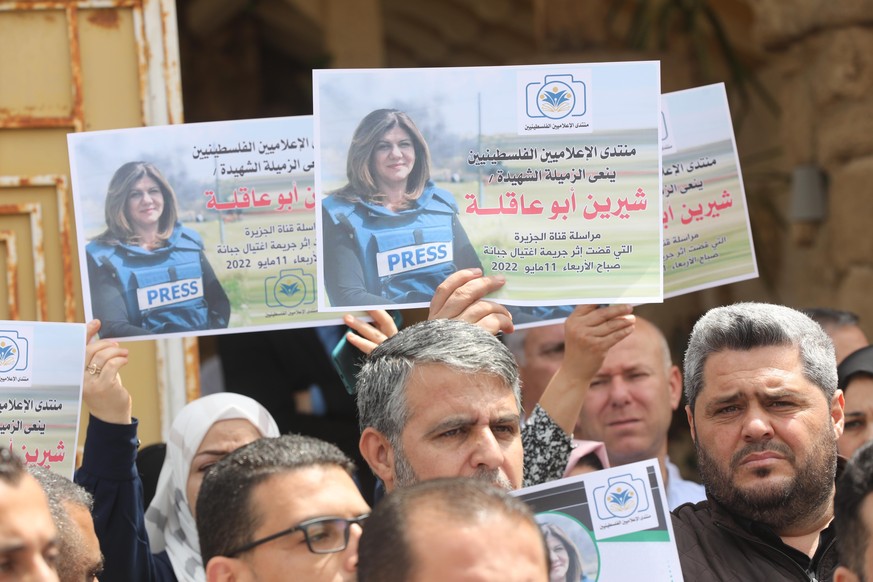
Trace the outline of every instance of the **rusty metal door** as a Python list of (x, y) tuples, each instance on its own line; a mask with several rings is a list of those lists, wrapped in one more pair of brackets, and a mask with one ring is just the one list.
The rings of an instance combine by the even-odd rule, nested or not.
[[(51, 321), (84, 321), (70, 186), (66, 133), (182, 122), (181, 90), (174, 0), (0, 1), (0, 319)], [(145, 443), (166, 440), (167, 421), (186, 400), (200, 393), (196, 341), (163, 340), (127, 343), (131, 351), (130, 363), (121, 375), (134, 398), (134, 415), (140, 419), (140, 439)]]

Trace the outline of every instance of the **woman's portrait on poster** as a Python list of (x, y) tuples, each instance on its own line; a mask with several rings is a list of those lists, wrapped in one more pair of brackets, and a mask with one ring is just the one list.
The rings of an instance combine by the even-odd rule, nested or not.
[(431, 177), (431, 156), (425, 138), (407, 113), (394, 109), (378, 109), (365, 116), (354, 131), (346, 162), (347, 184), (322, 200), (324, 281), (330, 303), (334, 306), (365, 306), (429, 302), (439, 284), (449, 275), (461, 268), (481, 267), (481, 263), (458, 219), (458, 207), (453, 194), (436, 186)]
[(230, 302), (205, 255), (203, 241), (197, 232), (180, 224), (176, 194), (160, 170), (149, 162), (135, 161), (122, 164), (111, 178), (105, 202), (106, 230), (89, 242), (86, 251), (93, 317), (102, 321), (101, 335), (106, 338), (204, 330), (228, 327), (230, 315)]

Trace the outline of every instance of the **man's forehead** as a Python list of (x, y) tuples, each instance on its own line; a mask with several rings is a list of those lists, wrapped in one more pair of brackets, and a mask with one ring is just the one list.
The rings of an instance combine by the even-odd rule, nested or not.
[(547, 342), (563, 342), (565, 337), (563, 324), (559, 325), (552, 325), (533, 328), (527, 331), (525, 338), (525, 348), (532, 348)]
[(808, 380), (804, 373), (804, 367), (800, 357), (799, 349), (795, 346), (765, 346), (744, 350), (723, 350), (710, 354), (703, 367), (703, 380), (699, 397), (721, 398), (727, 393), (757, 393), (764, 396), (776, 393), (794, 393), (798, 394), (823, 393), (822, 389)]
[(445, 364), (435, 363), (423, 363), (415, 365), (406, 385), (407, 394), (418, 391), (423, 392), (430, 398), (440, 390), (448, 389), (463, 392), (467, 387), (484, 386), (503, 389), (512, 394), (512, 387), (508, 385), (503, 377), (486, 371), (469, 371), (457, 369)]
[(259, 513), (265, 517), (282, 512), (300, 513), (301, 520), (314, 516), (332, 514), (340, 509), (348, 509), (357, 510), (358, 506), (365, 503), (350, 475), (340, 466), (333, 464), (316, 464), (280, 471), (266, 478), (254, 487), (252, 498)]
[(772, 345), (755, 347), (748, 349), (724, 349), (712, 352), (707, 356), (703, 366), (703, 376), (734, 371), (762, 369), (781, 369), (786, 371), (802, 373), (803, 369), (799, 348), (793, 345)]
[(652, 324), (644, 320), (638, 319), (633, 332), (628, 336), (620, 341), (608, 351), (601, 370), (612, 368), (619, 369), (625, 369), (641, 365), (652, 365), (659, 364), (664, 361), (664, 341), (659, 332)]
[(23, 532), (28, 535), (33, 532), (39, 532), (42, 538), (48, 539), (56, 534), (45, 494), (36, 479), (26, 473), (17, 484), (0, 481), (0, 546), (4, 545), (4, 535), (20, 536)]

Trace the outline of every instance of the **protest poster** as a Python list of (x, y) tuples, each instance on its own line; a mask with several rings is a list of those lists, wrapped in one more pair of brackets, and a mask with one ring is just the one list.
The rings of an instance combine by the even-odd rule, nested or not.
[(657, 458), (624, 465), (517, 490), (513, 493), (532, 508), (549, 544), (563, 543), (571, 562), (578, 559), (584, 578), (572, 578), (603, 582), (638, 580), (670, 580), (679, 582), (683, 579), (663, 482)]
[(0, 406), (0, 446), (4, 446), (30, 464), (38, 464), (72, 480), (75, 467), (84, 368), (86, 331), (84, 324), (12, 321), (0, 321), (0, 385), (2, 389)]
[(506, 276), (507, 284), (488, 299), (523, 307), (559, 306), (574, 303), (642, 303), (662, 300), (660, 173), (660, 70), (657, 61), (496, 67), (314, 71), (316, 221), (318, 240), (319, 308), (330, 312), (351, 308), (427, 305), (437, 285), (456, 269), (480, 266), (486, 274)]
[(758, 273), (745, 194), (725, 87), (722, 83), (664, 94), (662, 101), (662, 141), (663, 161), (664, 295), (668, 297), (757, 277)]
[[(78, 133), (68, 135), (72, 182), (86, 317), (102, 319), (101, 336), (143, 340), (158, 334), (166, 336), (200, 335), (339, 324), (338, 316), (317, 313), (315, 247), (312, 117), (295, 117), (189, 124)], [(166, 242), (150, 246), (145, 238), (155, 236)]]
[[(716, 84), (662, 95), (662, 122), (661, 133), (663, 162), (664, 290), (665, 297), (673, 297), (691, 292), (748, 279), (758, 276), (750, 224), (742, 177), (724, 84)], [(509, 306), (519, 329), (553, 323), (569, 315), (573, 306), (561, 308), (524, 308)]]

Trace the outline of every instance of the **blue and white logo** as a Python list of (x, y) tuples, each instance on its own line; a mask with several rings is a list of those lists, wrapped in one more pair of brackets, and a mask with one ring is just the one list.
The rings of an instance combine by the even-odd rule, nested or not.
[(302, 269), (285, 269), (280, 271), (279, 277), (266, 277), (265, 282), (265, 304), (270, 307), (277, 307), (294, 308), (304, 304), (314, 303), (315, 299), (314, 293), (310, 294), (310, 290), (315, 290), (315, 281), (312, 275), (304, 273)]
[(594, 492), (595, 504), (599, 519), (626, 518), (639, 511), (647, 511), (649, 506), (645, 483), (642, 479), (634, 478), (631, 474), (621, 475), (608, 479), (608, 486), (597, 487)]
[(584, 81), (575, 79), (572, 74), (563, 74), (559, 75), (545, 75), (541, 82), (528, 82), (526, 93), (527, 114), (531, 119), (543, 118), (558, 120), (570, 117), (574, 118), (584, 116), (587, 111), (587, 86)]
[(0, 373), (6, 373), (15, 370), (22, 371), (27, 369), (28, 365), (28, 339), (21, 336), (16, 330), (0, 330)]

